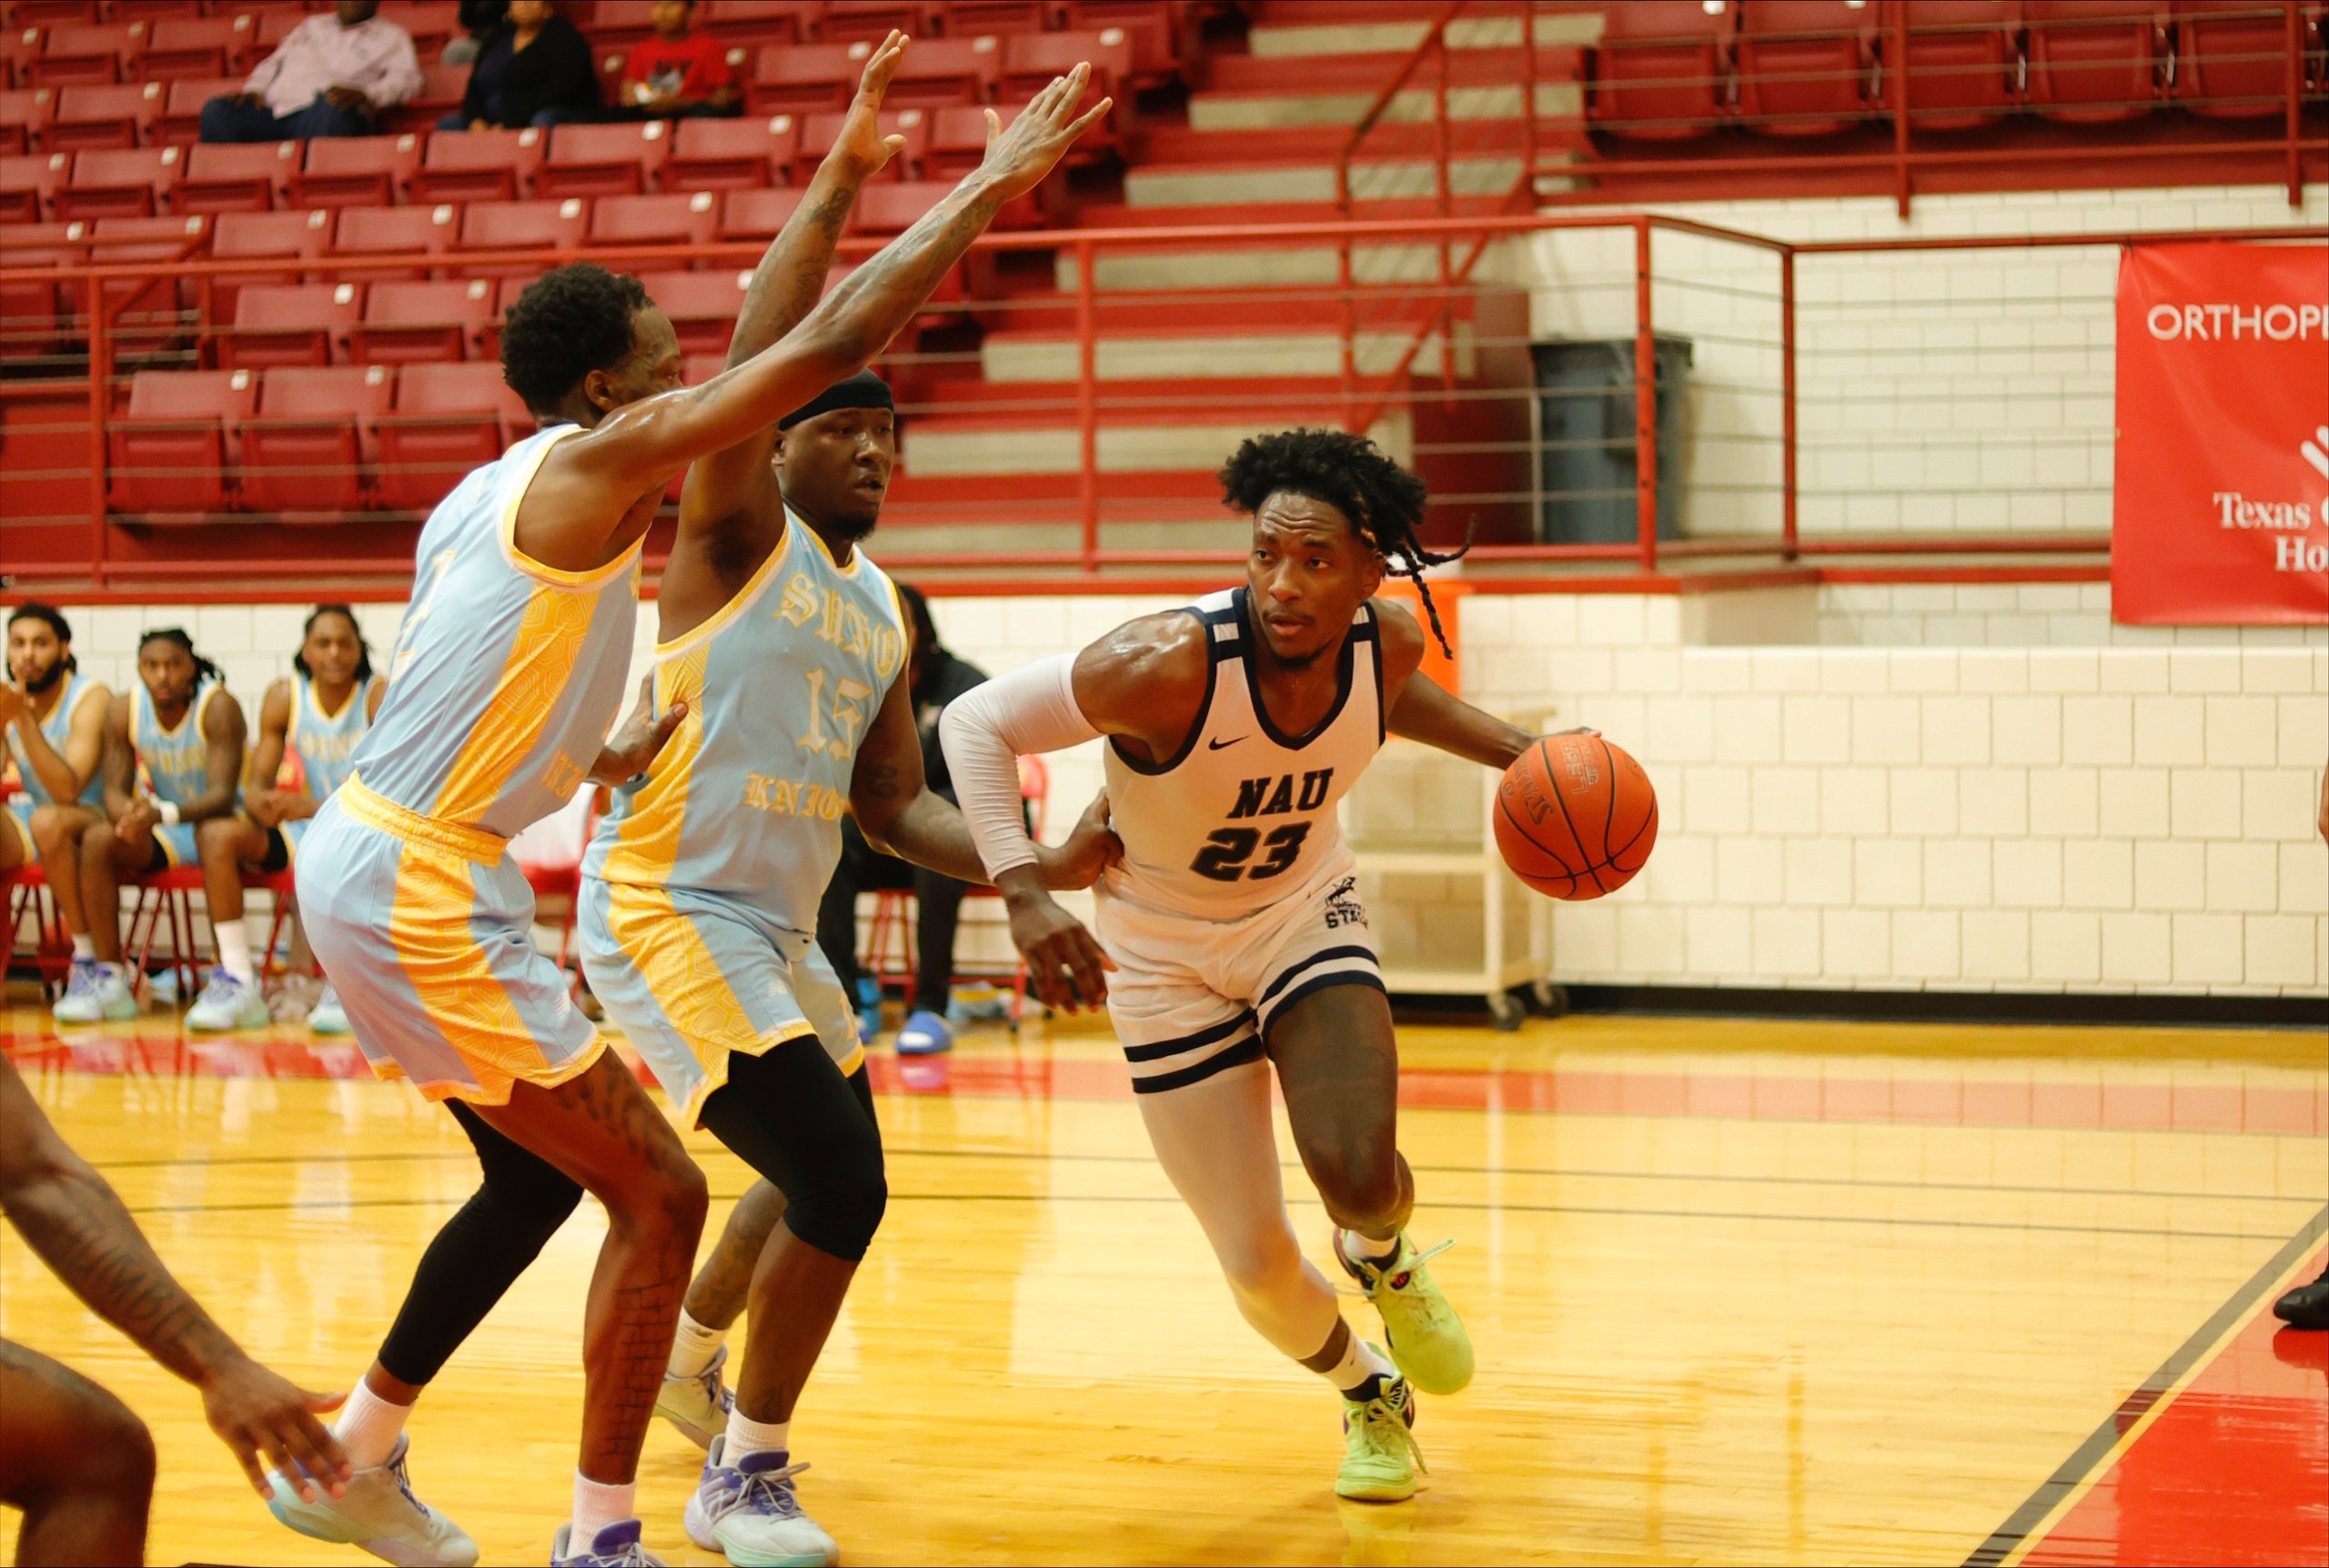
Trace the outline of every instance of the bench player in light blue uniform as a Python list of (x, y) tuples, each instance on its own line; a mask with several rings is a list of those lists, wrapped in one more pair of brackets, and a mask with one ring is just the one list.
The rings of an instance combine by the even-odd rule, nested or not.
[[(564, 979), (530, 941), (531, 902), (506, 841), (591, 782), (620, 783), (647, 763), (685, 715), (671, 708), (602, 749), (630, 652), (640, 548), (670, 480), (691, 461), (730, 447), (869, 360), (921, 307), (1003, 202), (1032, 187), (1066, 149), (1062, 119), (1032, 107), (993, 148), (985, 169), (853, 273), (784, 339), (695, 388), (681, 389), (677, 337), (633, 280), (585, 265), (558, 268), (529, 287), (506, 317), (501, 341), (505, 377), (547, 428), (461, 481), (423, 529), (412, 601), (389, 664), (388, 698), (355, 757), (355, 773), (319, 811), (295, 863), (307, 932), (376, 1071), (409, 1076), (429, 1097), (447, 1101), (478, 1150), (485, 1184), (429, 1246), (396, 1322), (335, 1428), (357, 1471), (345, 1499), (302, 1503), (280, 1482), (272, 1506), (292, 1528), (408, 1563), (474, 1562), (475, 1543), (413, 1496), (403, 1474), (405, 1418), (414, 1399), (590, 1190), (611, 1220), (587, 1310), (582, 1464), (549, 1553), (555, 1563), (646, 1563), (632, 1504), (638, 1454), (657, 1392), (635, 1375), (641, 1358), (668, 1349), (707, 1198), (703, 1181), (669, 1123), (569, 1000)], [(874, 55), (834, 156), (848, 162), (882, 145), (875, 109), (903, 45), (895, 35)], [(827, 257), (850, 206), (812, 187), (778, 246), (816, 231)], [(821, 259), (811, 278), (777, 269), (813, 300), (828, 269)]]
[[(349, 605), (318, 606), (306, 619), (300, 649), (293, 655), (295, 676), (272, 682), (264, 697), (240, 814), (205, 821), (196, 834), (220, 961), (186, 1020), (188, 1030), (201, 1032), (262, 1027), (269, 1020), (257, 970), (243, 925), (245, 868), (273, 874), (288, 869), (299, 842), (322, 803), (353, 774), (353, 756), (385, 694)], [(307, 1020), (313, 1033), (344, 1036), (348, 1026), (328, 985)], [(287, 758), (296, 766), (297, 777), (280, 788)]]
[[(70, 839), (58, 837), (63, 825), (73, 820), (90, 821), (102, 815), (103, 727), (110, 695), (102, 683), (79, 672), (71, 649), (71, 628), (62, 614), (48, 605), (29, 602), (16, 607), (8, 616), (5, 678), (0, 680), (0, 736), (5, 736), (5, 761), (18, 786), (0, 813), (0, 874), (38, 859), (45, 870), (51, 857), (43, 850), (43, 838), (64, 846), (50, 880), (60, 908), (78, 910), (77, 862)], [(85, 923), (74, 923), (76, 953), (91, 950)]]
[(138, 684), (130, 693), (113, 696), (106, 722), (103, 777), (106, 821), (83, 826), (78, 834), (81, 897), (95, 955), (76, 961), (54, 1016), (60, 1025), (126, 1020), (140, 1010), (122, 959), (118, 906), (121, 879), (197, 862), (197, 825), (232, 813), (237, 805), (246, 738), (245, 717), (215, 664), (197, 653), (186, 631), (169, 627), (146, 632), (138, 647)]

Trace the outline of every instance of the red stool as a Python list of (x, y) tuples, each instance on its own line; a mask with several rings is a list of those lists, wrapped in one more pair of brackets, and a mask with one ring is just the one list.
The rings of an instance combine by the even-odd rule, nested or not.
[(146, 979), (152, 946), (165, 914), (173, 936), (174, 955), (170, 965), (177, 973), (181, 1000), (191, 1001), (199, 990), (202, 967), (195, 953), (190, 895), (204, 889), (202, 871), (198, 866), (173, 867), (134, 879), (132, 884), (139, 890), (139, 900), (132, 918), (126, 950), (134, 950), (133, 970), (141, 984)]
[(69, 967), (70, 936), (56, 910), (43, 868), (35, 860), (0, 875), (0, 902), (6, 910), (7, 925), (5, 943), (0, 943), (0, 971), (12, 960), (26, 914), (33, 916), (35, 960), (45, 998), (52, 1000), (62, 991)]
[[(274, 871), (243, 871), (241, 880), (246, 892), (262, 891), (271, 895), (272, 913), (265, 949), (258, 966), (262, 975), (280, 973), (274, 958), (285, 925), (296, 916), (296, 889), (294, 872), (288, 868)], [(310, 956), (310, 971), (320, 976), (320, 968)]]

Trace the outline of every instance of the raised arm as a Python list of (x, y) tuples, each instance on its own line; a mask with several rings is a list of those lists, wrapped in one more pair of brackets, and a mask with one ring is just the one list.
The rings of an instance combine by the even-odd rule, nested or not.
[(30, 1247), (76, 1295), (162, 1366), (202, 1391), (208, 1420), (263, 1497), (269, 1490), (257, 1458), (261, 1452), (297, 1483), (302, 1496), (313, 1500), (312, 1476), (339, 1495), (351, 1471), (338, 1443), (315, 1417), (340, 1401), (303, 1392), (252, 1360), (208, 1315), (163, 1265), (111, 1187), (63, 1141), (5, 1057), (0, 1057), (0, 1209)]
[(245, 759), (247, 723), (239, 703), (230, 693), (221, 689), (204, 713), (204, 736), (206, 742), (206, 783), (202, 794), (179, 808), (177, 820), (192, 823), (233, 813)]
[(1391, 732), (1477, 763), (1501, 769), (1510, 766), (1534, 740), (1534, 736), (1467, 704), (1445, 689), (1419, 668), (1425, 648), (1423, 629), (1405, 608), (1377, 598), (1375, 603), (1380, 633), (1384, 674), (1386, 727)]
[[(781, 340), (816, 307), (830, 274), (833, 253), (862, 186), (903, 146), (903, 137), (883, 137), (877, 121), (882, 95), (906, 48), (904, 35), (893, 31), (869, 60), (842, 132), (817, 171), (802, 200), (757, 266), (746, 290), (726, 362), (728, 368), (740, 366)], [(775, 484), (771, 463), (776, 431), (772, 419), (736, 444), (701, 458), (690, 469), (681, 506), (681, 527), (714, 522), (749, 507)]]
[(696, 387), (676, 390), (618, 408), (592, 429), (551, 446), (519, 508), (520, 548), (545, 564), (567, 568), (596, 565), (632, 509), (692, 461), (742, 441), (829, 386), (864, 367), (915, 314), (1003, 204), (1033, 188), (1109, 104), (1105, 98), (1080, 118), (1074, 114), (1089, 71), (1081, 65), (1044, 90), (1010, 126), (993, 136), (983, 164), (912, 227), (860, 267), (791, 332), (774, 346)]

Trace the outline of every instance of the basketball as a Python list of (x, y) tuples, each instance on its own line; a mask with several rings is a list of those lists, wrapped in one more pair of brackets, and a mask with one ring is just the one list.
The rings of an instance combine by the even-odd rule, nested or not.
[(1533, 890), (1558, 900), (1595, 900), (1623, 886), (1645, 864), (1657, 838), (1658, 812), (1655, 792), (1643, 769), (1630, 754), (1595, 734), (1556, 735), (1538, 740), (1507, 769), (1497, 791), (1494, 828), (1496, 842), (1508, 868)]

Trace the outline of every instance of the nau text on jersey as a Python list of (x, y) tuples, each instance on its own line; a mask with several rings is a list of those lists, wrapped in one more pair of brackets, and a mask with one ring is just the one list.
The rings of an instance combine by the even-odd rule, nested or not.
[(1334, 771), (1330, 769), (1301, 772), (1297, 789), (1296, 774), (1240, 780), (1235, 805), (1228, 813), (1229, 820), (1317, 809), (1326, 801)]

